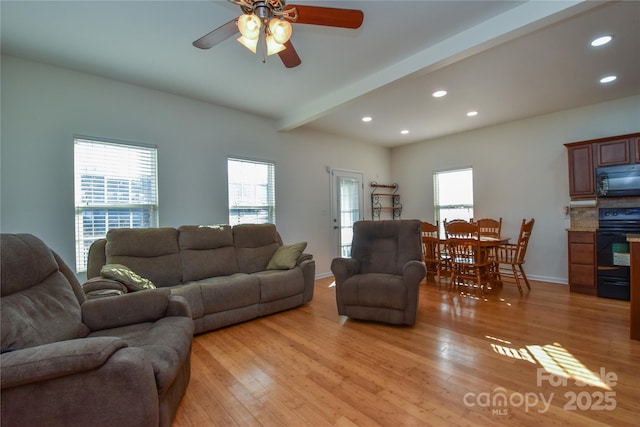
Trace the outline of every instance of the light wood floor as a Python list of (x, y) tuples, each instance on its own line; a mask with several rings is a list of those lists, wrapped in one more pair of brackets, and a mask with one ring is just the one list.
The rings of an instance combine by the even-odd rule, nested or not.
[(197, 336), (193, 342), (191, 382), (177, 414), (174, 427), (199, 426), (511, 426), (640, 426), (640, 341), (629, 341), (629, 303), (569, 293), (567, 286), (532, 281), (532, 291), (521, 297), (512, 282), (481, 299), (441, 289), (433, 281), (422, 283), (418, 319), (415, 327), (398, 327), (352, 320), (337, 315), (332, 279), (317, 280), (314, 299), (306, 306)]

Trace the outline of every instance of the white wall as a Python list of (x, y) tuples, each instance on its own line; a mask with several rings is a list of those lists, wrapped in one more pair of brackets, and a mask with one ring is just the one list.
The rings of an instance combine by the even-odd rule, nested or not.
[(530, 277), (561, 283), (567, 283), (567, 255), (566, 228), (570, 226), (561, 209), (569, 203), (566, 143), (640, 131), (640, 95), (614, 101), (537, 117), (392, 149), (391, 171), (394, 181), (399, 183), (402, 192), (403, 218), (412, 217), (434, 221), (433, 196), (433, 172), (437, 171), (472, 166), (474, 174), (474, 217), (502, 217), (504, 234), (517, 237), (522, 218), (536, 219), (527, 257), (526, 271)]
[[(155, 144), (159, 147), (160, 226), (227, 222), (226, 157), (232, 155), (276, 161), (277, 224), (285, 242), (309, 241), (308, 251), (316, 256), (318, 276), (329, 273), (331, 257), (329, 176), (326, 167), (364, 172), (364, 181), (399, 182), (404, 218), (433, 219), (432, 173), (436, 170), (474, 166), (475, 216), (503, 216), (505, 233), (516, 237), (521, 218), (535, 217), (536, 221), (526, 268), (532, 277), (566, 283), (566, 226), (561, 208), (569, 202), (566, 152), (563, 143), (640, 131), (640, 97), (633, 97), (441, 138), (390, 150), (313, 131), (276, 132), (268, 120), (220, 107), (136, 86), (3, 55), (1, 74), (1, 110), (0, 229), (4, 232), (25, 232), (37, 234), (74, 266), (73, 134)], [(370, 217), (368, 194), (365, 190), (366, 218)]]
[(373, 179), (387, 182), (390, 178), (389, 150), (362, 143), (312, 131), (277, 132), (269, 120), (193, 100), (65, 69), (3, 55), (1, 74), (1, 206), (0, 227), (3, 232), (25, 232), (35, 234), (60, 254), (69, 265), (75, 265), (74, 238), (73, 135), (83, 135), (158, 145), (159, 166), (159, 214), (161, 227), (177, 225), (227, 223), (227, 196), (226, 157), (230, 155), (276, 161), (277, 225), (285, 243), (308, 241), (308, 251), (316, 257), (316, 274), (329, 274), (331, 262), (329, 177), (326, 166), (363, 172), (367, 182)]

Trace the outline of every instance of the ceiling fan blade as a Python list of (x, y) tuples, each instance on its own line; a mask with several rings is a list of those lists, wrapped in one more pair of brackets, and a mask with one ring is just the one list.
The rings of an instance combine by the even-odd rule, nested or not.
[(286, 5), (285, 10), (296, 8), (298, 13), (298, 18), (295, 23), (318, 25), (356, 29), (360, 27), (363, 22), (364, 15), (361, 10), (334, 8), (315, 6), (293, 5)]
[(235, 35), (239, 32), (237, 25), (237, 18), (234, 19), (223, 25), (219, 27), (197, 40), (192, 43), (195, 47), (202, 49), (209, 49), (214, 46), (227, 39)]
[(301, 60), (291, 42), (292, 41), (288, 41), (284, 44), (286, 49), (278, 53), (279, 56), (286, 68), (293, 68), (301, 64)]

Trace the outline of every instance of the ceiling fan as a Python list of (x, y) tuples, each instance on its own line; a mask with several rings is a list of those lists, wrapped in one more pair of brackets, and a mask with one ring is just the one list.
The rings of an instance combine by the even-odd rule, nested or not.
[(301, 60), (289, 39), (292, 32), (291, 23), (316, 25), (355, 29), (360, 27), (363, 21), (363, 12), (359, 10), (313, 6), (297, 5), (285, 5), (285, 0), (227, 0), (240, 6), (244, 14), (215, 29), (199, 39), (193, 42), (194, 46), (201, 49), (208, 49), (235, 35), (240, 32), (241, 36), (237, 40), (255, 54), (259, 43), (261, 43), (263, 59), (265, 63), (265, 52), (269, 55), (277, 53), (286, 68), (292, 68), (300, 65)]

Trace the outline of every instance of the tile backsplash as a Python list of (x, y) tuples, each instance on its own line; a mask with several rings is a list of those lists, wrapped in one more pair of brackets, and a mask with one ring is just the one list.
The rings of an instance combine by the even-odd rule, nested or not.
[(596, 206), (583, 207), (579, 206), (572, 206), (570, 210), (570, 227), (573, 229), (598, 229), (598, 209), (601, 207), (640, 207), (640, 197), (615, 197), (613, 198), (601, 198), (596, 200)]

